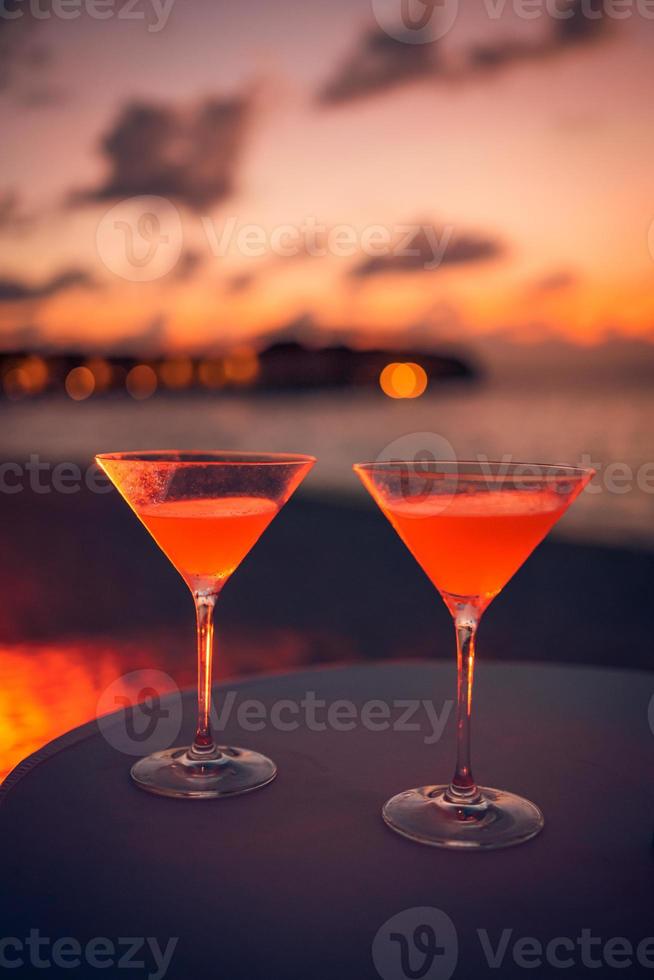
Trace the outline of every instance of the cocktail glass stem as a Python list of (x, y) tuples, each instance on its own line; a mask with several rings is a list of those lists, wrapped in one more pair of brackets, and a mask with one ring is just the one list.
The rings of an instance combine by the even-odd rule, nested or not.
[(198, 712), (197, 727), (194, 742), (189, 753), (190, 757), (197, 760), (217, 759), (221, 755), (212, 736), (210, 720), (213, 653), (214, 610), (218, 594), (209, 595), (194, 593), (197, 623), (198, 669)]
[(457, 602), (452, 607), (457, 643), (457, 755), (455, 772), (445, 796), (450, 802), (471, 804), (481, 801), (481, 795), (473, 777), (471, 763), (471, 723), (476, 634), (481, 615), (479, 609), (471, 603)]

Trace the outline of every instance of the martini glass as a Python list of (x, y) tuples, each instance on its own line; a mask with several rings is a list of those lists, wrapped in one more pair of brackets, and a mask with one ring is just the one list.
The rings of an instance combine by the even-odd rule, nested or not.
[(457, 646), (457, 763), (449, 785), (432, 785), (406, 791), (390, 799), (383, 808), (383, 818), (392, 829), (409, 838), (433, 846), (463, 849), (499, 848), (521, 843), (536, 835), (543, 828), (543, 814), (533, 803), (505, 791), (477, 786), (472, 773), (470, 751), (472, 696), (476, 633), (482, 614), (594, 475), (594, 470), (529, 464), (423, 462), (390, 461), (355, 465), (355, 472), (440, 593), (454, 620)]
[(210, 728), (214, 605), (225, 583), (315, 463), (314, 457), (300, 455), (161, 451), (102, 454), (95, 457), (97, 462), (183, 578), (192, 593), (196, 608), (198, 657), (198, 721), (193, 745), (160, 751), (138, 761), (130, 772), (138, 786), (157, 794), (176, 797), (207, 798), (236, 795), (264, 786), (276, 776), (276, 766), (269, 758), (248, 749), (216, 745)]

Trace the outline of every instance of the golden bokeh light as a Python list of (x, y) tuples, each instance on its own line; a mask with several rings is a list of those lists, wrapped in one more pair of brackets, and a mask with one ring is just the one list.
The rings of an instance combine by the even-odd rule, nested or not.
[(172, 358), (162, 363), (159, 367), (159, 376), (164, 385), (168, 388), (173, 390), (185, 388), (189, 386), (193, 379), (193, 366), (192, 361), (188, 358)]
[(76, 401), (81, 401), (86, 399), (92, 395), (95, 389), (95, 379), (93, 374), (89, 368), (84, 366), (79, 366), (70, 370), (67, 375), (65, 381), (65, 388), (67, 393), (70, 398)]
[(424, 368), (418, 363), (411, 362), (406, 366), (410, 367), (413, 372), (414, 378), (414, 390), (410, 397), (415, 398), (422, 396), (427, 389), (429, 381), (428, 376)]
[(4, 374), (3, 381), (3, 386), (5, 394), (10, 400), (17, 400), (29, 394), (29, 376), (23, 367), (13, 367)]
[(153, 368), (146, 364), (140, 364), (135, 366), (128, 372), (125, 383), (127, 390), (132, 397), (137, 400), (143, 400), (148, 398), (156, 391), (157, 385), (157, 376)]
[(232, 353), (229, 357), (225, 359), (224, 366), (225, 376), (228, 381), (234, 384), (241, 385), (246, 385), (252, 383), (257, 377), (260, 369), (258, 356), (254, 350), (246, 349), (242, 349)]
[(6, 396), (11, 400), (16, 400), (27, 395), (35, 395), (43, 391), (49, 381), (49, 369), (44, 359), (36, 355), (30, 355), (18, 361), (9, 361), (3, 377), (3, 386)]
[(409, 362), (405, 363), (394, 362), (387, 365), (381, 373), (379, 381), (382, 391), (389, 397), (396, 399), (412, 399), (420, 397), (426, 391), (428, 384), (428, 377), (423, 367), (417, 363)]
[(42, 391), (48, 383), (49, 377), (49, 369), (44, 359), (37, 355), (30, 355), (21, 363), (21, 370), (27, 373), (30, 394), (36, 394)]

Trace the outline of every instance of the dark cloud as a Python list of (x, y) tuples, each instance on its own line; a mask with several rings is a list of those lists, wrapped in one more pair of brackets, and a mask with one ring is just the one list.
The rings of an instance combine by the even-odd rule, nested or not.
[(328, 82), (319, 94), (319, 101), (323, 104), (338, 104), (381, 92), (399, 85), (436, 74), (437, 70), (433, 45), (418, 45), (393, 38), (380, 28), (366, 32), (359, 49), (342, 64), (332, 80)]
[(534, 41), (526, 41), (507, 38), (492, 44), (476, 46), (468, 54), (468, 70), (473, 74), (477, 71), (484, 73), (501, 71), (515, 64), (552, 59), (566, 53), (579, 46), (593, 43), (607, 34), (608, 22), (603, 10), (603, 0), (571, 0), (559, 8), (559, 17), (550, 17), (548, 32), (541, 38)]
[(174, 269), (174, 275), (176, 280), (181, 281), (185, 281), (193, 278), (195, 273), (203, 265), (203, 257), (201, 253), (191, 250), (187, 250), (181, 256)]
[(565, 12), (570, 15), (565, 19), (555, 20), (553, 42), (561, 47), (592, 42), (604, 35), (610, 24), (605, 14), (603, 0), (571, 0)]
[(254, 273), (242, 272), (234, 275), (229, 278), (226, 284), (227, 293), (231, 295), (235, 295), (247, 292), (255, 283), (257, 278)]
[(499, 72), (516, 63), (532, 61), (552, 56), (550, 40), (530, 42), (507, 38), (488, 45), (478, 45), (469, 51), (466, 61), (466, 67), (461, 77), (468, 77), (478, 72)]
[(505, 249), (499, 240), (472, 234), (453, 235), (444, 230), (421, 225), (409, 240), (395, 242), (387, 255), (370, 257), (355, 266), (351, 274), (358, 279), (386, 273), (409, 273), (419, 271), (434, 271), (447, 266), (478, 263), (503, 257)]
[(0, 302), (9, 303), (47, 299), (68, 289), (80, 286), (89, 288), (95, 285), (93, 279), (87, 272), (77, 269), (69, 269), (39, 284), (31, 284), (19, 279), (0, 277)]
[(594, 43), (608, 34), (609, 24), (603, 8), (603, 0), (564, 0), (556, 17), (545, 17), (547, 28), (543, 36), (528, 40), (507, 37), (487, 44), (478, 44), (464, 51), (450, 62), (439, 53), (436, 43), (419, 45), (392, 38), (380, 29), (369, 30), (362, 38), (357, 49), (340, 67), (319, 94), (318, 101), (325, 105), (340, 104), (381, 93), (410, 82), (421, 82), (461, 84), (479, 80), (486, 75), (503, 71), (515, 65), (552, 59), (584, 45)]
[(253, 100), (248, 96), (221, 99), (211, 98), (190, 109), (136, 102), (125, 107), (114, 125), (101, 142), (102, 150), (109, 164), (109, 173), (99, 187), (74, 194), (73, 201), (104, 201), (142, 195), (157, 195), (173, 199), (197, 211), (222, 201), (234, 192), (236, 171)]

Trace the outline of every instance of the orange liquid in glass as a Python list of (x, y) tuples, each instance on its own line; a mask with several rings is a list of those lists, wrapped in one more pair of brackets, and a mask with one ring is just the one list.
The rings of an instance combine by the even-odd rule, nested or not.
[(481, 599), (486, 604), (497, 595), (565, 511), (569, 501), (550, 489), (527, 492), (508, 490), (494, 492), (454, 494), (451, 498), (436, 495), (411, 502), (406, 501), (383, 505), (387, 517), (423, 569), (442, 594)]
[(155, 503), (138, 509), (138, 515), (161, 548), (192, 588), (204, 588), (207, 584), (225, 581), (240, 563), (277, 513), (279, 506), (272, 500), (256, 497), (225, 497), (188, 499)]

